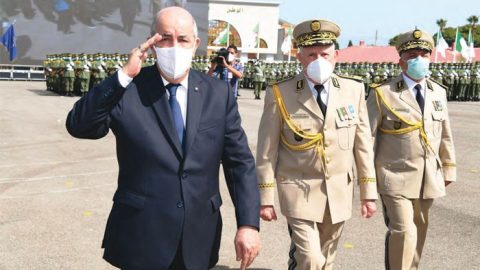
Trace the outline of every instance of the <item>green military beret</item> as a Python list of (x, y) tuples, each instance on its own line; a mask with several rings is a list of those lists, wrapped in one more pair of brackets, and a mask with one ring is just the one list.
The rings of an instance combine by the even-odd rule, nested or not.
[(302, 47), (312, 46), (317, 45), (328, 45), (333, 44), (340, 35), (340, 27), (336, 24), (332, 22), (325, 20), (319, 19), (317, 20), (308, 20), (301, 23), (295, 26), (293, 33), (294, 40), (297, 46)]
[(414, 29), (416, 30), (406, 32), (400, 35), (396, 43), (396, 48), (399, 54), (407, 50), (414, 49), (422, 49), (431, 52), (434, 46), (434, 42), (432, 36), (426, 32), (418, 29)]

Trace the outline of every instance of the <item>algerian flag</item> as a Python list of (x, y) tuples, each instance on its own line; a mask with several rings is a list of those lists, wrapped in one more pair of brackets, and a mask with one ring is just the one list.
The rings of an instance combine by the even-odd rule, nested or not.
[(469, 52), (468, 56), (470, 63), (475, 57), (474, 42), (472, 32), (470, 27), (468, 38)]
[(227, 45), (229, 38), (229, 25), (227, 25), (227, 27), (222, 31), (221, 31), (217, 37), (213, 42), (213, 44), (218, 45)]
[(461, 53), (462, 57), (468, 60), (469, 56), (469, 51), (470, 49), (466, 41), (463, 37), (463, 35), (460, 40), (461, 49)]
[(292, 30), (290, 27), (287, 31), (287, 34), (286, 34), (283, 42), (281, 46), (281, 51), (284, 53), (282, 54), (287, 54), (291, 51), (292, 45)]
[(438, 30), (437, 36), (437, 40), (436, 49), (437, 53), (440, 53), (444, 59), (446, 57), (445, 52), (445, 51), (448, 47), (448, 45), (444, 38), (443, 37), (440, 30), (439, 32)]
[(459, 34), (458, 28), (457, 27), (456, 33), (454, 45), (454, 52), (461, 52), (462, 50), (461, 43), (461, 39), (463, 39), (463, 37), (460, 32)]

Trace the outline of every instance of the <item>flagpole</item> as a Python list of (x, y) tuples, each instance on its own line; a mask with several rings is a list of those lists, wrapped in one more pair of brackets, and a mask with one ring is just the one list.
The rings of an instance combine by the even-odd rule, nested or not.
[(457, 52), (456, 49), (457, 45), (458, 33), (458, 28), (457, 26), (456, 32), (454, 44), (453, 49), (453, 63), (456, 63), (456, 56)]
[(258, 21), (258, 25), (257, 40), (257, 60), (259, 60), (260, 48), (260, 24)]
[[(436, 47), (435, 50), (435, 56), (434, 63), (437, 63), (438, 59), (438, 51)], [(436, 46), (438, 47), (439, 41), (439, 35), (441, 31), (440, 28), (437, 34), (436, 42)]]
[(469, 31), (467, 47), (468, 47), (468, 60), (467, 58), (468, 63), (472, 63), (473, 61), (472, 55), (473, 45), (472, 27), (470, 27)]
[(289, 45), (290, 43), (288, 54), (288, 62), (292, 61), (291, 60), (291, 52), (292, 48), (291, 37), (290, 33), (291, 35), (291, 28), (288, 29), (287, 37), (289, 40)]

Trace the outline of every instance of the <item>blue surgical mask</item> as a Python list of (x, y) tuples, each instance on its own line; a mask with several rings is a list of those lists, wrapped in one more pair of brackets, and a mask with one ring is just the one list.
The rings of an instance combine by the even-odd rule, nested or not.
[(419, 56), (416, 58), (414, 58), (407, 61), (408, 67), (406, 71), (407, 75), (415, 80), (420, 80), (424, 78), (428, 74), (430, 62), (428, 58), (424, 58), (424, 57)]

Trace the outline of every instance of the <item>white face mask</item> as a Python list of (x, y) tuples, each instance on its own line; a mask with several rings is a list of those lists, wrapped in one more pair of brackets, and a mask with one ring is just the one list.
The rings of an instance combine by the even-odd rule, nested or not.
[(179, 78), (185, 74), (191, 66), (194, 48), (184, 49), (186, 48), (175, 47), (161, 48), (155, 47), (155, 50), (157, 58), (157, 64), (161, 71), (167, 76), (175, 80)]
[(325, 59), (321, 57), (320, 57), (310, 63), (307, 67), (306, 74), (308, 78), (312, 80), (315, 84), (323, 84), (329, 79), (333, 72), (333, 67), (331, 63)]
[(235, 60), (235, 56), (234, 55), (229, 53), (229, 55), (227, 60), (230, 64), (231, 63)]

